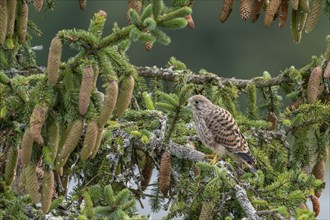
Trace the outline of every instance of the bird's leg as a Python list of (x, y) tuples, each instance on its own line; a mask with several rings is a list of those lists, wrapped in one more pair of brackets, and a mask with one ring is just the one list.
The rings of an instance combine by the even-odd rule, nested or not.
[(210, 161), (210, 164), (215, 165), (217, 162), (219, 158), (218, 154), (216, 153), (212, 153), (214, 154), (207, 154), (203, 157), (207, 160)]

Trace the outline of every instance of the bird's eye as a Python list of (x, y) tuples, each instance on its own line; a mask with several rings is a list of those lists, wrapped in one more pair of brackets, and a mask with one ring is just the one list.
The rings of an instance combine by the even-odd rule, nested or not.
[(199, 104), (199, 101), (194, 101), (194, 104), (197, 105)]

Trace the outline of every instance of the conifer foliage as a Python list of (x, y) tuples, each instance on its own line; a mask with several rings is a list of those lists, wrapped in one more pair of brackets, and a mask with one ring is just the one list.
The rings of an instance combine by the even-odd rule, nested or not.
[[(110, 35), (103, 36), (103, 29), (108, 16), (104, 10), (95, 13), (87, 29), (72, 29), (59, 31), (50, 43), (47, 68), (37, 67), (30, 45), (31, 36), (27, 31), (27, 25), (38, 34), (39, 30), (28, 18), (28, 5), (33, 4), (36, 11), (54, 7), (54, 1), (0, 0), (0, 195), (0, 219), (43, 219), (45, 215), (57, 217), (83, 219), (148, 219), (138, 214), (136, 208), (146, 206), (143, 199), (149, 199), (151, 211), (168, 210), (163, 219), (183, 218), (188, 219), (237, 219), (246, 217), (250, 219), (279, 218), (314, 219), (321, 211), (319, 198), (324, 187), (325, 165), (328, 158), (330, 123), (330, 69), (330, 36), (325, 44), (325, 53), (318, 57), (314, 56), (309, 64), (301, 68), (290, 67), (273, 77), (266, 70), (262, 76), (247, 80), (221, 78), (205, 70), (195, 73), (188, 69), (184, 63), (172, 57), (165, 68), (136, 67), (130, 62), (126, 52), (133, 41), (143, 43), (149, 52), (156, 43), (167, 45), (172, 41), (165, 31), (188, 27), (194, 28), (192, 13), (193, 0), (174, 0), (170, 3), (162, 0), (128, 0), (128, 25), (122, 28), (115, 24)], [(196, 137), (191, 113), (186, 104), (191, 94), (203, 94), (213, 102), (231, 112), (242, 130), (257, 161), (257, 173), (254, 175), (226, 157), (213, 166), (204, 157), (209, 152)], [(241, 0), (241, 18), (257, 20), (263, 4), (267, 4), (264, 23), (268, 27), (279, 9), (282, 27), (287, 17), (288, 1), (263, 1)], [(291, 2), (295, 40), (300, 40), (303, 25), (295, 21), (306, 19), (306, 32), (311, 32), (319, 14), (317, 0), (308, 4), (309, 0), (303, 0)], [(225, 5), (221, 13), (222, 23), (227, 19), (233, 7), (233, 1), (224, 1)], [(240, 96), (246, 96), (247, 110), (241, 112), (237, 106)], [(64, 61), (63, 48), (69, 47), (78, 53)], [(83, 10), (93, 2), (79, 1), (79, 6)], [(308, 208), (305, 203), (310, 200), (314, 207)], [(70, 192), (68, 186), (75, 183)], [(153, 178), (153, 174), (158, 174), (158, 179)]]

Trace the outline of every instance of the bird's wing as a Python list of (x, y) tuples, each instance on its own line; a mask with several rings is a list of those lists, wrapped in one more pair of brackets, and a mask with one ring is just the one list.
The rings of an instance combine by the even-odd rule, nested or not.
[(211, 110), (205, 119), (204, 119), (207, 127), (212, 134), (216, 143), (217, 144), (221, 145), (227, 149), (230, 152), (238, 156), (248, 163), (250, 164), (254, 164), (255, 160), (251, 153), (246, 140), (242, 133), (240, 131), (233, 117), (227, 110), (221, 108), (217, 108), (212, 111)]

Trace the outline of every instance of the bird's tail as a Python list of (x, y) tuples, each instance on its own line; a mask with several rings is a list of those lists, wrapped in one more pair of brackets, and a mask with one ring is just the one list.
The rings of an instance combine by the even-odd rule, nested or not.
[(249, 168), (252, 173), (255, 174), (257, 173), (257, 168), (256, 170), (255, 166), (251, 165), (249, 165)]

